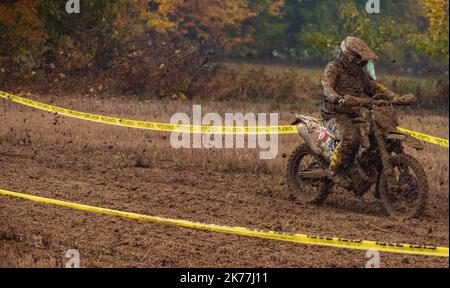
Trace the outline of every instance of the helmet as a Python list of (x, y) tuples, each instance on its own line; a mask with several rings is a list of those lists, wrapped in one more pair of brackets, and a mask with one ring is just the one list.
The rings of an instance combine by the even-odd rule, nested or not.
[(349, 61), (357, 64), (361, 66), (365, 66), (369, 61), (378, 61), (378, 57), (367, 45), (362, 39), (355, 37), (349, 36), (341, 43), (340, 47), (341, 53), (347, 57)]

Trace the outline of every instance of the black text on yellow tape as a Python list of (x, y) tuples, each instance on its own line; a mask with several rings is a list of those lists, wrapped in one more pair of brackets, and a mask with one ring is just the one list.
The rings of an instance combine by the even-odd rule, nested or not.
[(449, 257), (449, 248), (424, 245), (401, 244), (376, 241), (359, 240), (334, 237), (313, 236), (304, 234), (298, 234), (270, 231), (240, 227), (235, 227), (211, 224), (153, 216), (115, 210), (86, 205), (52, 199), (9, 191), (0, 189), (0, 195), (15, 197), (41, 203), (67, 207), (74, 209), (115, 216), (131, 219), (176, 226), (204, 230), (255, 237), (320, 246), (324, 246), (362, 250), (369, 250), (369, 249), (387, 252), (419, 255)]
[(449, 141), (446, 139), (444, 139), (424, 134), (414, 131), (399, 127), (397, 127), (397, 130), (403, 133), (409, 134), (410, 135), (415, 138), (423, 141), (426, 142), (438, 145), (444, 147), (449, 148)]
[(119, 126), (151, 130), (156, 131), (195, 133), (210, 134), (244, 134), (248, 135), (263, 134), (293, 134), (298, 132), (296, 126), (289, 125), (275, 126), (218, 126), (196, 125), (188, 125), (164, 123), (142, 121), (125, 119), (115, 117), (105, 116), (82, 112), (72, 110), (54, 106), (20, 97), (6, 92), (0, 91), (0, 98), (41, 110), (74, 118), (100, 123)]
[[(41, 110), (79, 119), (100, 123), (119, 126), (159, 131), (174, 132), (196, 133), (209, 134), (242, 134), (249, 135), (262, 134), (266, 135), (271, 134), (294, 134), (298, 133), (297, 127), (293, 125), (269, 126), (218, 126), (196, 125), (187, 125), (164, 123), (142, 121), (125, 119), (82, 112), (77, 111), (54, 106), (20, 97), (0, 90), (0, 98)], [(449, 148), (448, 140), (397, 127), (400, 132), (406, 133), (417, 139), (444, 147)]]

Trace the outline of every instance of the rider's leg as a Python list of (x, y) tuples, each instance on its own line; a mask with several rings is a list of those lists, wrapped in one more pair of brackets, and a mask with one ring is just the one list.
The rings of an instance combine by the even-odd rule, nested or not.
[(335, 182), (343, 185), (344, 186), (348, 186), (349, 182), (345, 174), (346, 170), (354, 161), (355, 157), (360, 141), (360, 134), (357, 126), (353, 124), (351, 118), (347, 117), (344, 115), (340, 115), (331, 119), (327, 123), (327, 127), (335, 134), (336, 138), (341, 141), (339, 145), (336, 149), (332, 158), (329, 168)]

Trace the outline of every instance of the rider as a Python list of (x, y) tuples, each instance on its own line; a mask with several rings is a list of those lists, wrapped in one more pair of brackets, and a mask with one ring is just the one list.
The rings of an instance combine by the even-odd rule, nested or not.
[(340, 140), (340, 144), (336, 149), (329, 168), (334, 182), (348, 187), (349, 182), (345, 174), (346, 169), (353, 163), (358, 148), (361, 140), (359, 129), (357, 127), (356, 118), (361, 115), (362, 108), (354, 107), (349, 106), (352, 104), (358, 104), (358, 100), (362, 98), (371, 98), (378, 94), (382, 94), (391, 100), (398, 96), (397, 95), (376, 81), (374, 62), (378, 60), (378, 56), (368, 47), (364, 41), (358, 38), (349, 36), (341, 43), (335, 60), (331, 62), (327, 65), (322, 79), (323, 91), (321, 102), (321, 113), (327, 128)]

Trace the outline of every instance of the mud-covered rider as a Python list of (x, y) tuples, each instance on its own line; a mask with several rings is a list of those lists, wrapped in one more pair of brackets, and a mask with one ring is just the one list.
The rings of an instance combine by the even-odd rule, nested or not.
[(394, 93), (376, 81), (374, 62), (378, 61), (378, 57), (366, 44), (363, 40), (355, 37), (347, 37), (341, 44), (337, 53), (336, 59), (327, 65), (322, 78), (323, 92), (321, 103), (321, 114), (327, 128), (340, 140), (340, 144), (336, 149), (329, 168), (334, 182), (346, 186), (350, 184), (345, 173), (347, 168), (353, 164), (355, 157), (361, 141), (361, 137), (359, 128), (356, 122), (357, 117), (361, 114), (363, 108), (347, 105), (352, 103), (357, 104), (360, 98), (364, 98), (373, 97), (378, 94), (382, 94), (391, 100), (398, 96)]

